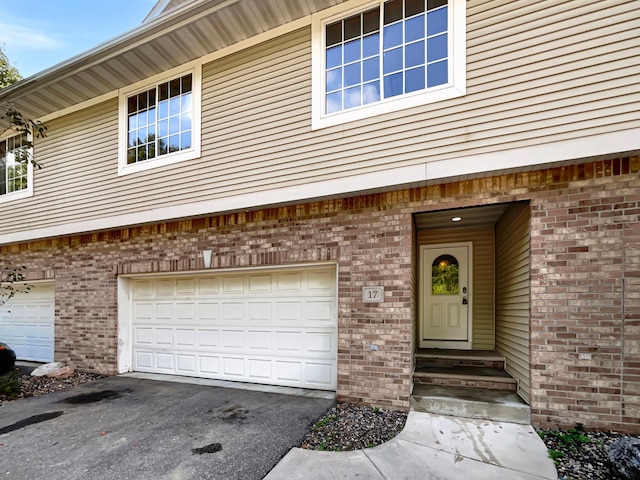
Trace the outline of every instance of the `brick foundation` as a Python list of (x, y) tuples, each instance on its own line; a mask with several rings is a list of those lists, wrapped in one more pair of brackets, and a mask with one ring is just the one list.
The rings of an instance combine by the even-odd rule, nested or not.
[[(0, 259), (27, 266), (29, 279), (56, 278), (56, 303), (55, 358), (80, 368), (111, 374), (116, 373), (117, 276), (123, 274), (198, 271), (204, 270), (200, 250), (210, 249), (214, 251), (211, 270), (242, 267), (290, 265), (320, 261), (335, 262), (338, 267), (338, 399), (408, 410), (416, 326), (416, 278), (413, 213), (452, 208), (527, 200), (531, 206), (531, 366), (533, 424), (546, 426), (584, 424), (588, 427), (640, 433), (640, 182), (640, 160), (635, 157), (507, 175), (268, 209), (10, 245), (0, 247)], [(385, 303), (365, 305), (360, 298), (363, 285), (384, 285)], [(371, 343), (381, 346), (377, 352), (368, 350)], [(590, 361), (579, 358), (580, 353), (591, 354)]]

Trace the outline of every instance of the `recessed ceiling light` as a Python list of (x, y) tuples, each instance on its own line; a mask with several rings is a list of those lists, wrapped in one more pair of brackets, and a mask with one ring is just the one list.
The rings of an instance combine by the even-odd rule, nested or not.
[(457, 216), (455, 218), (454, 216), (451, 220), (451, 221), (456, 222), (458, 222), (462, 220), (462, 218)]

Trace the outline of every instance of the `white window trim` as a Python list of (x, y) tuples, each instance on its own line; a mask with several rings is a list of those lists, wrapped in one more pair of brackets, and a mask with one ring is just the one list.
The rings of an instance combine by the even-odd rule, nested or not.
[(449, 20), (449, 76), (450, 82), (446, 85), (382, 100), (378, 102), (326, 115), (323, 112), (325, 84), (325, 25), (343, 19), (378, 5), (382, 5), (381, 0), (352, 0), (312, 15), (312, 130), (324, 128), (417, 106), (424, 105), (466, 95), (466, 0), (449, 0), (450, 13)]
[[(202, 62), (192, 62), (151, 77), (122, 89), (118, 91), (119, 103), (118, 158), (118, 176), (140, 172), (200, 157), (201, 153), (202, 70)], [(192, 134), (192, 147), (181, 151), (167, 154), (160, 157), (133, 164), (127, 164), (127, 143), (128, 139), (127, 124), (127, 98), (131, 96), (149, 89), (163, 82), (185, 75), (192, 73), (192, 97), (193, 101)]]
[[(0, 204), (16, 200), (33, 196), (34, 194), (33, 184), (34, 180), (34, 168), (30, 160), (27, 164), (27, 188), (19, 191), (4, 194), (0, 194)], [(13, 131), (8, 131), (0, 138), (0, 142), (15, 136), (20, 135), (20, 133)], [(31, 135), (28, 135), (28, 140), (33, 142)], [(31, 155), (33, 155), (33, 149), (31, 149)]]

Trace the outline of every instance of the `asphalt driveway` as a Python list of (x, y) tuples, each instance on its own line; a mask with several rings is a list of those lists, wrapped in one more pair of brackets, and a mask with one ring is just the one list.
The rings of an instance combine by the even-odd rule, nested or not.
[(0, 478), (65, 480), (120, 479), (243, 479), (262, 479), (291, 448), (299, 444), (312, 423), (336, 402), (331, 400), (188, 384), (145, 380), (128, 377), (110, 377), (63, 392), (10, 402), (0, 407)]

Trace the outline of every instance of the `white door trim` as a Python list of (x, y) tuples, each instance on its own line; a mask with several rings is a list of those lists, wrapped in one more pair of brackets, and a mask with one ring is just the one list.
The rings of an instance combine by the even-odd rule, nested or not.
[[(451, 243), (432, 244), (420, 245), (419, 266), (418, 270), (419, 284), (418, 312), (419, 334), (419, 348), (429, 348), (452, 349), (471, 350), (473, 342), (473, 258), (473, 242), (455, 242)], [(424, 251), (427, 249), (451, 248), (454, 247), (468, 247), (468, 293), (467, 297), (468, 301), (468, 341), (462, 341), (424, 340), (424, 324), (423, 320), (424, 310), (424, 303), (425, 275), (423, 262), (424, 260)]]

